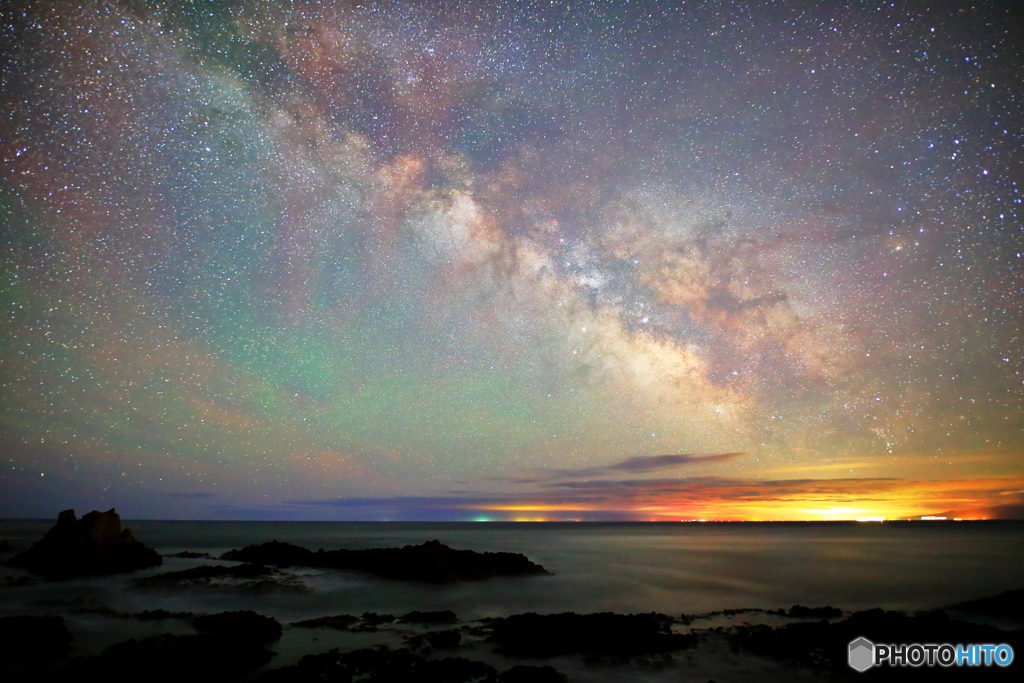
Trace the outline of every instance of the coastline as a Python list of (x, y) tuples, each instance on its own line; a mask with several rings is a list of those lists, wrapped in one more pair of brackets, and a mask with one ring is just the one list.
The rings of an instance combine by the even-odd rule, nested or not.
[[(572, 596), (571, 609), (546, 597), (577, 580), (591, 580), (578, 558), (569, 564), (552, 547), (562, 530), (512, 528), (487, 527), (494, 538), (478, 544), (458, 543), (460, 547), (519, 549), (514, 540), (539, 536), (526, 556), (537, 558), (536, 548), (543, 548), (540, 559), (554, 573), (549, 576), (504, 577), (442, 585), (375, 578), (348, 571), (297, 567), (273, 568), (281, 573), (278, 585), (256, 585), (252, 577), (223, 577), (188, 585), (143, 588), (143, 579), (206, 565), (241, 567), (243, 563), (212, 559), (228, 549), (210, 544), (210, 539), (248, 541), (244, 534), (223, 534), (224, 523), (177, 524), (206, 530), (195, 537), (207, 539), (192, 548), (153, 543), (164, 557), (164, 565), (127, 574), (44, 581), (18, 569), (4, 568), (0, 577), (0, 617), (24, 614), (60, 616), (73, 636), (70, 650), (46, 661), (12, 662), (6, 657), (0, 666), (2, 678), (58, 671), (77, 658), (94, 658), (110, 647), (134, 637), (138, 641), (168, 633), (184, 638), (202, 635), (189, 616), (248, 610), (273, 618), (283, 625), (282, 638), (262, 645), (272, 652), (271, 661), (224, 680), (253, 681), (270, 671), (296, 665), (305, 656), (337, 649), (342, 653), (384, 645), (392, 652), (405, 649), (429, 662), (451, 658), (482, 662), (501, 674), (518, 665), (549, 666), (579, 682), (625, 680), (652, 681), (843, 680), (853, 673), (804, 658), (767, 656), (740, 643), (742, 631), (761, 624), (774, 629), (797, 623), (818, 624), (822, 615), (813, 611), (793, 617), (794, 603), (736, 600), (712, 605), (713, 609), (670, 610), (672, 606), (644, 600), (649, 591), (633, 580), (637, 609), (610, 609), (597, 593), (588, 606), (585, 598)], [(601, 612), (665, 612), (671, 619), (669, 633), (695, 638), (684, 646), (625, 655), (585, 651), (534, 656), (514, 656), (488, 634), (494, 619), (532, 612), (589, 614)], [(665, 526), (611, 526), (568, 529), (582, 535), (591, 565), (611, 551), (619, 564), (640, 545), (653, 550), (675, 538), (664, 536)], [(460, 525), (381, 525), (371, 525), (360, 545), (373, 546), (379, 539), (444, 531), (457, 538)], [(452, 610), (459, 620), (450, 624), (421, 624), (399, 621), (366, 622), (363, 613), (404, 615), (416, 611)], [(1008, 629), (1021, 629), (1020, 614), (983, 616), (949, 610), (950, 617)], [(837, 600), (798, 602), (815, 609), (833, 605), (843, 610), (825, 623), (839, 623), (866, 607)], [(302, 620), (350, 613), (356, 619), (344, 628), (296, 626)], [(960, 592), (904, 612), (945, 607), (994, 593)], [(1002, 532), (992, 544), (997, 549), (1018, 536), (1024, 525), (987, 525)], [(696, 544), (714, 537), (701, 532), (677, 557), (698, 565)], [(431, 635), (455, 630), (461, 635), (458, 644), (431, 643)], [(338, 537), (338, 524), (300, 526), (300, 536), (326, 530)], [(818, 534), (809, 534), (806, 545), (818, 549), (850, 546), (849, 542), (823, 544)], [(660, 575), (653, 566), (629, 575), (649, 582)], [(137, 538), (149, 542), (148, 524), (132, 523)], [(162, 618), (139, 618), (144, 611), (172, 613)], [(172, 557), (184, 550), (213, 557)], [(765, 541), (762, 525), (751, 536), (759, 542)], [(694, 584), (689, 598), (700, 594), (700, 585)], [(466, 525), (473, 534), (483, 533), (479, 526)], [(262, 531), (285, 527), (263, 524)], [(730, 543), (740, 544), (734, 534), (729, 532)]]

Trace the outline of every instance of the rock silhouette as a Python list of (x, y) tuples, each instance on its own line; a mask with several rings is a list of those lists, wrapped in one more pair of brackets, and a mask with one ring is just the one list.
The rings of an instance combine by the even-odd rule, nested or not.
[(153, 586), (176, 583), (201, 581), (213, 578), (235, 578), (246, 579), (266, 576), (274, 573), (274, 571), (261, 565), (248, 564), (231, 566), (221, 566), (203, 565), (184, 570), (167, 572), (139, 579), (138, 584), (145, 586)]
[(695, 644), (695, 637), (671, 633), (672, 618), (662, 614), (619, 614), (607, 612), (584, 615), (569, 612), (560, 614), (542, 615), (530, 612), (493, 621), (490, 640), (496, 642), (506, 654), (523, 657), (547, 657), (572, 653), (590, 653), (625, 656), (666, 652)]
[(312, 683), (316, 681), (333, 681), (337, 683), (348, 683), (354, 680), (380, 682), (400, 681), (405, 683), (518, 683), (529, 681), (533, 683), (562, 683), (568, 679), (550, 667), (517, 666), (502, 674), (486, 663), (459, 658), (428, 660), (405, 649), (391, 650), (385, 647), (358, 650), (342, 654), (336, 649), (323, 653), (304, 657), (295, 665), (269, 671), (257, 678), (257, 683)]
[[(877, 643), (1008, 643), (1016, 650), (1024, 645), (1024, 631), (1003, 631), (994, 627), (951, 619), (943, 610), (937, 610), (913, 616), (877, 608), (855, 613), (845, 620), (830, 623), (826, 621), (795, 623), (773, 628), (763, 624), (739, 627), (731, 638), (735, 644), (755, 654), (800, 661), (847, 672), (848, 643), (861, 636)], [(896, 667), (879, 669), (876, 676), (918, 680), (964, 680), (962, 668), (924, 667), (920, 669)], [(985, 670), (985, 676), (1013, 678), (1020, 675), (998, 667), (990, 667)]]
[(0, 656), (18, 659), (31, 659), (39, 657), (49, 657), (63, 654), (68, 650), (72, 637), (62, 617), (58, 616), (12, 616), (0, 618)]
[(457, 615), (451, 610), (435, 611), (421, 611), (415, 610), (399, 617), (399, 620), (406, 623), (432, 624), (443, 623), (447, 624), (454, 623), (458, 621)]
[(997, 595), (969, 601), (950, 606), (946, 609), (954, 611), (1000, 617), (1006, 617), (1019, 620), (1024, 618), (1024, 588), (1004, 592)]
[(5, 562), (7, 566), (27, 568), (30, 572), (52, 578), (57, 578), (77, 574), (102, 574), (126, 572), (162, 564), (162, 556), (135, 539), (128, 528), (122, 529), (119, 516), (113, 508), (105, 512), (93, 511), (77, 519), (73, 508), (61, 512), (56, 523), (41, 540), (32, 545), (28, 551), (17, 554)]
[(99, 657), (78, 660), (47, 678), (52, 681), (81, 681), (94, 680), (109, 683), (135, 683), (139, 681), (150, 683), (177, 683), (183, 680), (211, 681), (232, 680), (246, 672), (270, 662), (274, 654), (255, 640), (219, 635), (180, 635), (164, 634), (139, 640), (132, 639), (110, 646)]
[(194, 618), (193, 623), (197, 630), (215, 635), (254, 641), (259, 642), (267, 642), (278, 640), (282, 633), (282, 626), (276, 619), (258, 614), (250, 610), (226, 612)]
[(478, 552), (470, 550), (456, 550), (433, 539), (417, 546), (407, 545), (400, 548), (378, 548), (358, 550), (343, 549), (328, 551), (321, 549), (314, 552), (300, 546), (274, 540), (258, 545), (252, 545), (225, 553), (220, 559), (280, 566), (300, 566), (356, 570), (391, 579), (414, 580), (443, 583), (500, 576), (535, 575), (548, 573), (542, 566), (534, 563), (522, 554), (505, 552)]

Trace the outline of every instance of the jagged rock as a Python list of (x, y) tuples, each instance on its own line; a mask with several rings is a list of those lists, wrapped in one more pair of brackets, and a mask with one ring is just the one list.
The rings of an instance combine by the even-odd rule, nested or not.
[(529, 613), (515, 615), (493, 622), (490, 639), (500, 645), (503, 651), (514, 656), (547, 657), (572, 653), (591, 653), (626, 656), (664, 652), (689, 646), (695, 643), (695, 637), (671, 633), (672, 617), (658, 614), (617, 614), (608, 612), (583, 615), (569, 612), (560, 614), (544, 615)]
[(55, 578), (76, 574), (100, 574), (124, 572), (162, 564), (162, 556), (135, 539), (128, 528), (122, 529), (119, 516), (113, 508), (106, 512), (92, 511), (78, 520), (73, 509), (60, 512), (57, 523), (41, 540), (32, 545), (28, 551), (16, 555), (4, 563), (9, 566), (27, 568), (30, 572), (48, 577)]
[(954, 611), (1000, 617), (1006, 617), (1019, 620), (1024, 618), (1024, 589), (1016, 589), (995, 595), (950, 606), (946, 609)]
[(198, 630), (212, 634), (261, 642), (268, 642), (277, 640), (281, 637), (282, 631), (281, 625), (276, 619), (258, 614), (250, 610), (226, 612), (195, 618), (192, 623)]
[(59, 616), (13, 616), (0, 618), (0, 656), (18, 659), (30, 659), (65, 654), (73, 638), (66, 626), (63, 618)]
[(252, 545), (225, 553), (221, 559), (281, 566), (301, 566), (355, 570), (387, 578), (436, 582), (449, 582), (480, 579), (503, 575), (535, 575), (548, 573), (542, 566), (534, 563), (522, 554), (503, 552), (481, 552), (454, 549), (434, 539), (417, 546), (408, 545), (400, 548), (379, 548), (356, 550), (311, 551), (299, 546), (274, 540), (258, 545)]
[(414, 611), (410, 612), (400, 617), (399, 620), (406, 623), (434, 624), (439, 623), (456, 623), (458, 620), (456, 615), (453, 611), (447, 610), (441, 611), (426, 611), (428, 612)]
[(179, 683), (182, 679), (202, 681), (232, 680), (257, 667), (267, 664), (274, 654), (255, 641), (218, 635), (181, 635), (164, 634), (140, 640), (132, 639), (109, 647), (98, 657), (76, 661), (50, 678), (55, 681), (81, 681), (94, 680), (109, 683), (137, 683), (142, 680), (148, 683)]
[(347, 630), (354, 624), (360, 620), (357, 616), (344, 614), (310, 619), (294, 622), (290, 625), (305, 628), (331, 628), (341, 630)]
[(457, 647), (461, 642), (461, 633), (457, 630), (452, 629), (443, 631), (430, 633), (425, 636), (431, 647), (438, 649), (450, 648)]
[[(993, 627), (950, 619), (945, 612), (938, 610), (914, 616), (877, 608), (855, 613), (845, 620), (830, 623), (826, 621), (794, 623), (775, 628), (763, 624), (738, 627), (732, 638), (734, 643), (755, 654), (799, 661), (846, 671), (849, 643), (860, 636), (876, 643), (1008, 643), (1016, 650), (1024, 644), (1024, 631), (1006, 632)], [(935, 667), (929, 671), (938, 676), (944, 670), (948, 674), (964, 672)], [(883, 669), (890, 673), (907, 673), (907, 668)], [(995, 673), (996, 667), (991, 672), (986, 669), (986, 674)]]
[(191, 620), (195, 615), (191, 612), (173, 612), (161, 609), (155, 610), (145, 610), (140, 613), (133, 615), (136, 618), (143, 621), (150, 620), (179, 619), (180, 620)]
[(365, 624), (375, 626), (384, 623), (391, 623), (395, 621), (395, 616), (390, 614), (379, 614), (375, 612), (364, 612), (361, 618)]
[(146, 586), (180, 583), (186, 583), (202, 581), (213, 578), (238, 578), (245, 579), (266, 576), (275, 572), (261, 565), (251, 564), (241, 564), (243, 565), (223, 566), (204, 565), (184, 570), (167, 572), (137, 580), (139, 585)]
[(831, 606), (812, 608), (800, 605), (793, 605), (788, 612), (784, 612), (780, 608), (779, 613), (791, 618), (812, 619), (824, 619), (837, 618), (842, 616), (842, 610)]
[(4, 577), (0, 582), (0, 588), (12, 588), (33, 585), (36, 581), (31, 577), (24, 575), (16, 577)]
[(411, 652), (407, 649), (391, 650), (385, 646), (379, 648), (358, 650), (340, 655), (337, 649), (322, 654), (305, 656), (297, 665), (269, 671), (256, 680), (260, 683), (303, 683), (328, 680), (334, 683), (349, 683), (358, 677), (360, 681), (379, 683), (391, 682), (418, 683), (496, 683), (497, 671), (486, 663), (459, 658), (447, 658), (439, 660), (428, 660)]
[(517, 665), (499, 675), (498, 679), (498, 683), (568, 683), (569, 679), (566, 675), (560, 673), (551, 666), (541, 666)]

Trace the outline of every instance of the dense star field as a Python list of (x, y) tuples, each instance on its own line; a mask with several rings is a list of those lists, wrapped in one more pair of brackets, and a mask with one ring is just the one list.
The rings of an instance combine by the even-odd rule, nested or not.
[(117, 507), (125, 517), (320, 519), (820, 519), (935, 515), (1006, 517), (1024, 513), (1024, 259), (1024, 42), (1024, 11), (1018, 3), (813, 2), (167, 2), (130, 0), (80, 3), (6, 2), (0, 39), (0, 308), (0, 516), (51, 516), (64, 507)]

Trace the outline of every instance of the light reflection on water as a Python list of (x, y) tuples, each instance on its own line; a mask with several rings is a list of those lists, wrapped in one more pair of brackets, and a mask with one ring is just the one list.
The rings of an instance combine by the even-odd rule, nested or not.
[[(932, 608), (1024, 586), (1024, 523), (748, 524), (360, 523), (177, 522), (127, 521), (138, 539), (165, 554), (191, 549), (217, 555), (231, 548), (276, 538), (315, 549), (391, 547), (437, 539), (456, 548), (521, 552), (550, 570), (554, 576), (498, 579), (442, 586), (390, 581), (341, 572), (318, 572), (302, 577), (312, 592), (253, 594), (214, 590), (144, 591), (130, 587), (135, 576), (193, 566), (209, 561), (168, 558), (161, 569), (125, 575), (3, 589), (1, 613), (38, 611), (40, 600), (84, 598), (126, 613), (159, 608), (177, 611), (212, 611), (247, 608), (273, 615), (286, 622), (323, 614), (453, 609), (463, 620), (529, 611), (701, 613), (725, 608), (831, 604), (848, 610), (881, 607), (911, 611)], [(24, 546), (39, 538), (53, 522), (0, 521), (0, 537)]]

